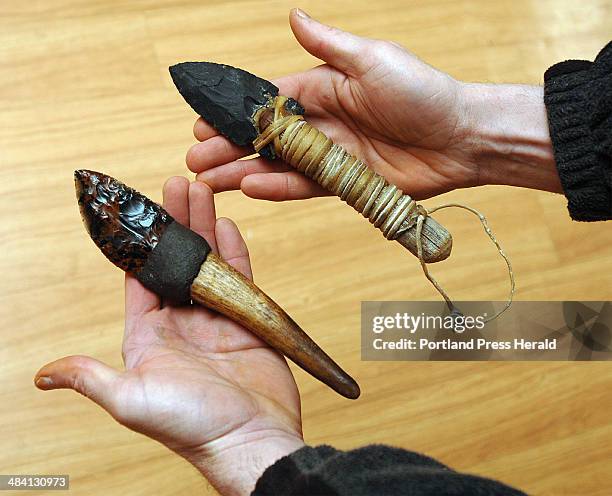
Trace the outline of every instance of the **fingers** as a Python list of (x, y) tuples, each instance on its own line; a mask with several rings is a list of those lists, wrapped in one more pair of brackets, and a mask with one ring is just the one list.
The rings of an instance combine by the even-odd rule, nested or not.
[(217, 221), (215, 230), (219, 251), (220, 257), (251, 280), (253, 279), (248, 250), (247, 246), (236, 225), (229, 219), (220, 217)]
[(300, 9), (292, 9), (290, 15), (290, 22), (291, 28), (297, 40), (308, 52), (332, 66), (352, 76), (360, 75), (364, 69), (363, 52), (369, 40), (321, 23), (311, 18)]
[(84, 356), (69, 356), (47, 364), (38, 371), (35, 377), (35, 384), (40, 390), (71, 389), (89, 398), (106, 410), (112, 413), (114, 408), (112, 395), (114, 382), (120, 377), (120, 372), (97, 360)]
[(280, 173), (256, 173), (245, 176), (240, 184), (240, 188), (244, 194), (252, 198), (274, 201), (296, 200), (322, 196), (327, 196), (331, 194), (315, 182), (300, 173), (293, 171)]
[(168, 179), (163, 187), (163, 206), (174, 219), (181, 224), (188, 227), (190, 219), (189, 214), (189, 179), (182, 177), (176, 176)]
[(204, 121), (202, 117), (199, 117), (196, 121), (193, 129), (194, 137), (199, 141), (204, 141), (219, 134), (213, 127)]
[(194, 144), (188, 151), (186, 157), (186, 162), (188, 167), (192, 172), (196, 173), (239, 159), (250, 154), (245, 148), (232, 144), (226, 137), (220, 136), (214, 136), (200, 143)]
[(206, 239), (210, 245), (213, 252), (217, 253), (218, 251), (215, 233), (216, 214), (213, 196), (213, 192), (207, 184), (197, 181), (190, 184), (189, 189), (190, 228), (197, 233)]
[(231, 190), (241, 189), (248, 197), (276, 201), (303, 199), (321, 196), (328, 196), (330, 193), (313, 181), (280, 162), (273, 162), (260, 158), (235, 161), (200, 172), (195, 178), (199, 181), (203, 181), (216, 193)]
[(259, 158), (245, 160), (239, 160), (201, 172), (196, 176), (196, 180), (203, 181), (209, 185), (215, 193), (232, 190), (236, 190), (240, 188), (241, 181), (248, 175), (260, 173), (283, 172), (291, 170), (289, 167), (279, 162), (271, 162), (265, 159)]
[(216, 219), (213, 191), (204, 183), (196, 181), (189, 186), (190, 228), (207, 239), (214, 252), (218, 253), (226, 261), (252, 280), (252, 274), (247, 246), (236, 226), (231, 220), (224, 218)]

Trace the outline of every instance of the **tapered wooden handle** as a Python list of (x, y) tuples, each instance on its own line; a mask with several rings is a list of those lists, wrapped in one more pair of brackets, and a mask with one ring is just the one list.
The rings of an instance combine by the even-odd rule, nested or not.
[(343, 396), (354, 400), (360, 395), (360, 389), (356, 382), (329, 357), (273, 300), (264, 293), (250, 280), (211, 252), (201, 267), (199, 273), (191, 285), (191, 295), (193, 300), (226, 316), (244, 326), (276, 350), (292, 360), (296, 364)]
[[(371, 169), (362, 161), (348, 153), (342, 146), (335, 144), (322, 132), (304, 120), (301, 115), (292, 115), (285, 109), (286, 97), (278, 96), (274, 101), (274, 108), (264, 108), (255, 118), (261, 133), (254, 142), (255, 149), (259, 151), (268, 144), (272, 144), (276, 152), (285, 161), (349, 204), (381, 230), (387, 239), (396, 240), (413, 254), (418, 256), (416, 221), (419, 214), (425, 213), (411, 198)], [(443, 226), (428, 216), (424, 216), (421, 234), (422, 258), (428, 263), (444, 260), (449, 256), (452, 248), (452, 236)]]

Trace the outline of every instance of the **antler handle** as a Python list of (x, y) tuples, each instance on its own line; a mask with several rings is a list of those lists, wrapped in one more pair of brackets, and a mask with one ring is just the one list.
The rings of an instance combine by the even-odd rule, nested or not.
[[(362, 161), (348, 153), (342, 146), (335, 144), (322, 132), (304, 120), (302, 116), (292, 114), (285, 109), (287, 98), (278, 96), (274, 101), (274, 107), (263, 108), (254, 118), (262, 131), (254, 143), (257, 152), (272, 142), (277, 154), (285, 161), (349, 204), (380, 230), (387, 239), (396, 240), (417, 257), (418, 253), (416, 230), (417, 216), (426, 212), (413, 199), (372, 170)], [(425, 215), (421, 234), (422, 256), (424, 261), (428, 263), (444, 260), (451, 254), (452, 236), (445, 228), (432, 218)]]
[(352, 399), (359, 397), (360, 391), (358, 384), (317, 345), (275, 302), (244, 276), (214, 254), (210, 252), (191, 285), (191, 299), (223, 314), (247, 328), (275, 349), (292, 360), (296, 364), (343, 396)]

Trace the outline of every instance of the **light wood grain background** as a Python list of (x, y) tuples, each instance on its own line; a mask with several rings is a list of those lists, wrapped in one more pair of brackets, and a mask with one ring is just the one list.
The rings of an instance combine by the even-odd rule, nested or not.
[[(309, 68), (318, 62), (302, 50), (292, 37), (286, 17), (293, 4), (285, 1), (117, 0), (3, 0), (0, 4), (0, 250), (1, 326), (0, 357), (0, 473), (68, 473), (73, 495), (144, 495), (215, 494), (193, 468), (157, 443), (124, 429), (88, 400), (68, 391), (41, 393), (31, 384), (35, 371), (46, 362), (67, 354), (88, 354), (121, 368), (120, 346), (123, 314), (122, 272), (112, 267), (88, 239), (79, 217), (73, 190), (72, 170), (83, 167), (105, 171), (159, 201), (162, 182), (171, 175), (188, 175), (183, 156), (194, 140), (191, 133), (194, 115), (172, 86), (166, 67), (182, 60), (212, 60), (240, 66), (269, 78)], [(377, 441), (424, 452), (460, 470), (497, 478), (537, 495), (609, 495), (612, 482), (612, 369), (609, 363), (372, 363), (360, 362), (359, 314), (360, 300), (434, 299), (438, 296), (426, 282), (415, 259), (388, 241), (351, 210), (333, 198), (281, 204), (254, 201), (235, 192), (218, 195), (218, 214), (236, 219), (249, 243), (257, 282), (360, 382), (364, 394), (357, 402), (346, 401), (298, 370), (296, 374), (302, 395), (306, 441), (350, 448)], [(354, 0), (350, 2), (311, 0), (298, 5), (324, 21), (365, 36), (392, 39), (407, 46), (426, 61), (464, 80), (541, 84), (543, 71), (552, 63), (567, 58), (592, 58), (610, 37), (612, 3), (608, 0), (479, 0)], [(611, 225), (571, 223), (562, 196), (502, 187), (457, 191), (424, 204), (461, 200), (485, 212), (513, 260), (521, 300), (612, 300)], [(453, 295), (465, 299), (504, 299), (507, 281), (503, 266), (473, 218), (452, 211), (438, 216), (455, 234), (454, 256), (433, 268)]]

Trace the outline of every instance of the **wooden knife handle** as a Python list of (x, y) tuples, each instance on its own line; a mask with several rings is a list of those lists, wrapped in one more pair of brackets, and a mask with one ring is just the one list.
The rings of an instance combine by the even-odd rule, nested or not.
[[(411, 198), (371, 169), (362, 161), (351, 155), (342, 147), (333, 143), (326, 135), (307, 122), (300, 115), (283, 115), (285, 97), (277, 97), (280, 101), (275, 105), (273, 117), (270, 109), (265, 109), (269, 112), (259, 117), (259, 127), (264, 129), (254, 143), (256, 151), (273, 142), (276, 153), (286, 162), (346, 202), (368, 219), (376, 227), (382, 231), (386, 238), (396, 240), (417, 257), (416, 216), (421, 208)], [(452, 235), (433, 218), (426, 217), (423, 223), (421, 237), (424, 262), (431, 263), (446, 259), (450, 254), (452, 246)]]

